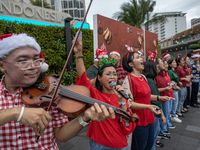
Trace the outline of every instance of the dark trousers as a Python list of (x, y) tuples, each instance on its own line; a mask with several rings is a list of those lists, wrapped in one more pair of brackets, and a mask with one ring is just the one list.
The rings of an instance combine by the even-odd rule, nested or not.
[(136, 127), (132, 134), (132, 143), (131, 150), (151, 150), (153, 148), (155, 139), (154, 140), (154, 135), (156, 131), (155, 127), (156, 125), (152, 123), (146, 126), (136, 126)]
[(191, 87), (192, 86), (188, 87), (187, 88), (187, 96), (184, 102), (183, 107), (183, 108), (187, 108), (187, 105), (190, 105), (191, 91), (190, 92)]
[(193, 105), (197, 103), (197, 97), (199, 86), (199, 82), (192, 82), (192, 86), (191, 99), (191, 103), (189, 104)]

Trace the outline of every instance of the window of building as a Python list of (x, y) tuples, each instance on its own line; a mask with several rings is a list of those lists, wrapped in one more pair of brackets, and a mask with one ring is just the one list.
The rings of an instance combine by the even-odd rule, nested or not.
[(83, 6), (83, 2), (81, 0), (80, 2), (80, 8), (85, 8)]
[(69, 8), (73, 8), (73, 6), (72, 1), (69, 1)]
[(51, 5), (55, 5), (54, 0), (51, 0)]
[(53, 9), (51, 10), (55, 10), (55, 6), (50, 7)]
[(73, 12), (73, 10), (69, 10), (69, 14), (73, 17), (74, 17)]
[(77, 0), (74, 0), (74, 8), (78, 8), (78, 4), (79, 5)]
[(68, 13), (68, 10), (63, 10), (63, 12)]
[(78, 10), (74, 10), (75, 16), (75, 17), (79, 17), (78, 16), (79, 11)]
[(85, 17), (84, 16), (84, 10), (81, 10), (81, 18)]
[(68, 8), (68, 6), (67, 1), (62, 1), (62, 7), (63, 9)]

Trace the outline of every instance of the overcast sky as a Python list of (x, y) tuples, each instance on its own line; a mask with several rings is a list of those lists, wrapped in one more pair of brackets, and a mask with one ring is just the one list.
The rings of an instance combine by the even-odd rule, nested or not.
[[(200, 1), (198, 0), (156, 0), (156, 5), (154, 8), (154, 12), (167, 12), (182, 11), (183, 13), (187, 13), (186, 16), (187, 25), (187, 29), (191, 28), (191, 24), (190, 22), (192, 18), (200, 18)], [(93, 15), (97, 14), (110, 18), (112, 18), (113, 14), (118, 11), (120, 11), (120, 6), (125, 2), (130, 2), (130, 0), (93, 0), (92, 4), (87, 17), (87, 21), (90, 25), (90, 28), (93, 29)], [(90, 0), (85, 0), (86, 6), (86, 8), (87, 10)]]

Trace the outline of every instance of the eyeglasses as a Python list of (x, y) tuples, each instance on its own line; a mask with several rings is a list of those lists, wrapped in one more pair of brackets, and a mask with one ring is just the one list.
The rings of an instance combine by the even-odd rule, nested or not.
[(43, 64), (45, 59), (39, 58), (41, 59), (37, 59), (32, 61), (26, 61), (14, 62), (10, 62), (5, 60), (2, 62), (17, 64), (21, 70), (26, 70), (30, 68), (31, 68), (32, 62), (35, 66), (36, 67), (41, 67)]

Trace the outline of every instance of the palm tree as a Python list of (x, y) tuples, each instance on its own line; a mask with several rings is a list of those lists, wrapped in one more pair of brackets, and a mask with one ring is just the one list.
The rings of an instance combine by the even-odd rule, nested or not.
[(134, 26), (138, 28), (140, 28), (144, 25), (146, 25), (148, 28), (148, 24), (153, 23), (163, 22), (164, 23), (167, 21), (165, 17), (161, 16), (158, 16), (149, 21), (149, 18), (150, 16), (153, 11), (156, 4), (156, 2), (151, 0), (130, 0), (130, 2), (126, 2), (122, 4), (120, 8), (122, 10), (113, 14), (113, 18), (130, 25)]
[[(30, 3), (33, 5), (37, 6), (42, 7), (42, 6), (45, 8), (51, 9), (50, 4), (45, 1), (47, 0), (30, 0)], [(43, 1), (43, 5), (42, 4)]]

